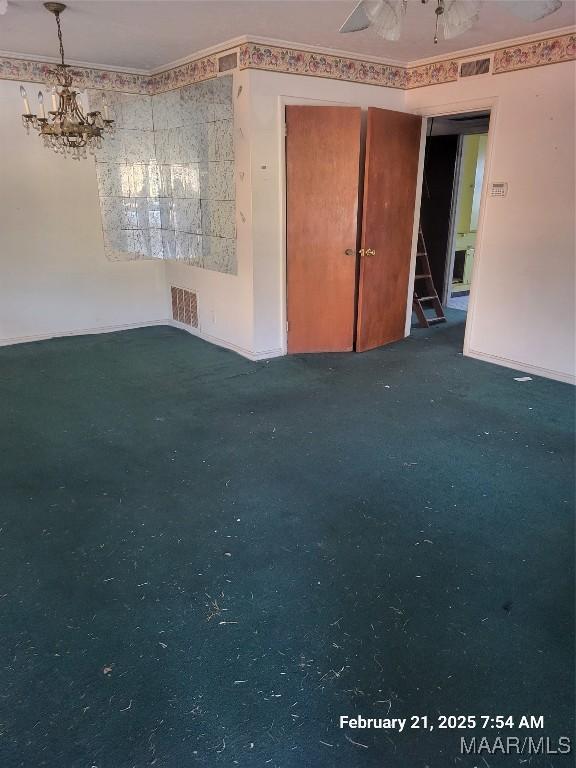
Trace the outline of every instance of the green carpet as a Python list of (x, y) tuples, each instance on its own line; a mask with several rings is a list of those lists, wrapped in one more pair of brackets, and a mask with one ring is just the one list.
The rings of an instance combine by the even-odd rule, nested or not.
[[(526, 757), (460, 755), (460, 730), (339, 730), (338, 716), (407, 717), (414, 715), (545, 715), (545, 730), (509, 733), (554, 737), (571, 734), (573, 706), (573, 629), (574, 389), (542, 378), (516, 383), (514, 371), (462, 357), (462, 313), (452, 312), (450, 325), (415, 332), (408, 340), (364, 354), (294, 356), (255, 364), (169, 327), (159, 327), (20, 345), (0, 350), (1, 437), (0, 586), (0, 765), (4, 768), (174, 768), (200, 766), (268, 766), (282, 768), (423, 768), (519, 766)], [(536, 756), (528, 767), (571, 765), (571, 757)]]

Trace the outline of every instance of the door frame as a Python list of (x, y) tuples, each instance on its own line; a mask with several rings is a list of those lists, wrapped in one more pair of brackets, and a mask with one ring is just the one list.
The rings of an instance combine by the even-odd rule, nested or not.
[[(495, 138), (498, 121), (498, 109), (499, 97), (492, 96), (477, 99), (453, 102), (446, 102), (430, 106), (415, 108), (413, 112), (425, 118), (423, 127), (427, 129), (429, 119), (439, 117), (477, 111), (490, 111), (490, 119), (487, 140), (485, 165), (481, 196), (475, 251), (472, 269), (469, 304), (466, 321), (463, 351), (466, 356), (471, 352), (470, 342), (472, 329), (476, 318), (478, 287), (485, 235), (486, 206), (488, 187), (490, 182), (495, 146)], [(420, 187), (417, 191), (415, 213), (415, 237), (412, 250), (412, 259), (407, 306), (406, 329), (405, 336), (410, 334), (412, 315), (412, 300), (415, 269), (415, 256), (417, 241), (417, 225), (419, 214), (422, 180), (420, 180)], [(423, 166), (426, 136), (423, 130), (420, 164)]]
[(455, 258), (455, 252), (454, 248), (456, 236), (456, 223), (458, 220), (460, 208), (460, 195), (462, 163), (463, 135), (459, 135), (458, 140), (456, 160), (452, 192), (452, 198), (448, 236), (447, 250), (445, 258), (445, 267), (444, 282), (442, 292), (440, 299), (443, 307), (447, 306), (448, 299), (450, 298), (454, 266)]

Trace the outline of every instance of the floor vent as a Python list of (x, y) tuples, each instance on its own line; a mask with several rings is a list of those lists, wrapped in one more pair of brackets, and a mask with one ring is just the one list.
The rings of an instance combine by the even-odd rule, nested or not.
[(198, 316), (197, 297), (196, 293), (186, 289), (171, 286), (172, 315), (174, 320), (198, 329)]
[(489, 73), (490, 69), (490, 58), (485, 58), (472, 61), (463, 62), (460, 66), (460, 77), (467, 77), (480, 75)]
[(238, 53), (234, 52), (220, 57), (218, 60), (218, 69), (219, 73), (228, 71), (237, 67), (237, 54)]

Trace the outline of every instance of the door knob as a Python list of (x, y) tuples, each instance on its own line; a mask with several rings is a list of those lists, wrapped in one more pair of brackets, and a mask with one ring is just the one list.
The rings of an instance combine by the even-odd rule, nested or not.
[(356, 252), (352, 249), (349, 248), (345, 250), (345, 255), (350, 256), (354, 255), (355, 253)]

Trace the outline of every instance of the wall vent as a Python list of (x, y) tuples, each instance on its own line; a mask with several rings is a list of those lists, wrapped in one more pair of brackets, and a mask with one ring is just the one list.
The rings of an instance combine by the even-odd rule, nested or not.
[(490, 58), (485, 58), (472, 61), (463, 62), (460, 66), (460, 77), (467, 77), (481, 75), (489, 73), (490, 69)]
[(197, 297), (196, 293), (186, 289), (171, 286), (172, 315), (174, 320), (198, 329), (198, 314)]
[(234, 52), (220, 57), (218, 60), (218, 68), (219, 72), (224, 72), (228, 71), (237, 67), (237, 54), (238, 53)]

